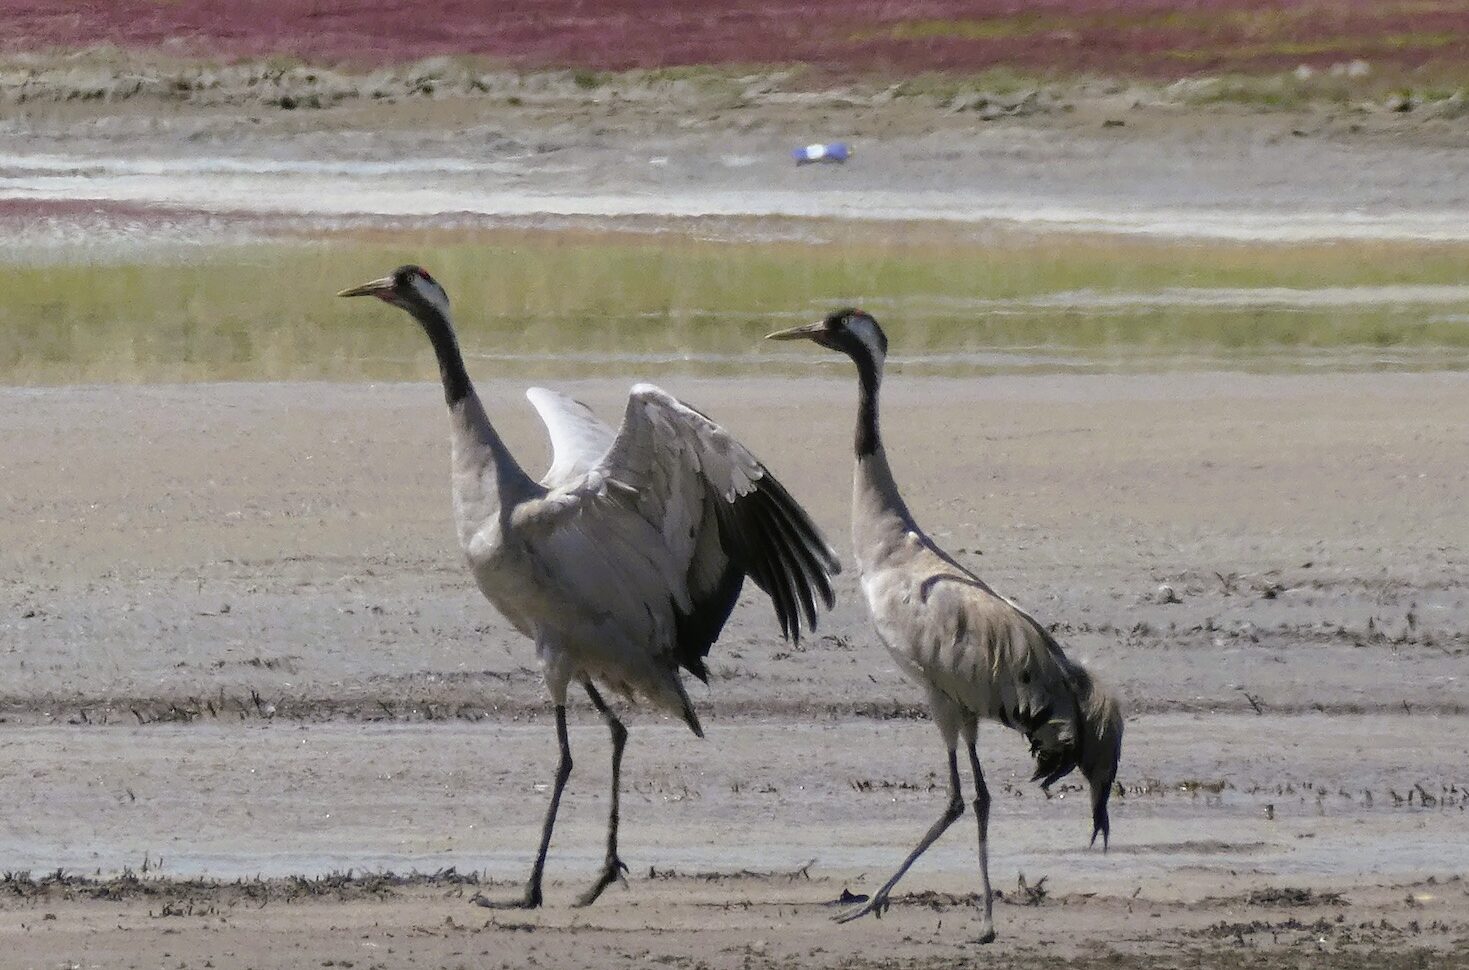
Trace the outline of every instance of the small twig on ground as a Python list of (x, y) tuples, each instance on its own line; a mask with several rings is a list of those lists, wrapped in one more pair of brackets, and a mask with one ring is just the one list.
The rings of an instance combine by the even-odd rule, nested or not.
[(1257, 696), (1252, 694), (1243, 687), (1236, 688), (1241, 691), (1257, 715), (1263, 715), (1263, 706)]
[(1021, 905), (1038, 906), (1047, 898), (1048, 892), (1043, 886), (1049, 877), (1043, 876), (1032, 886), (1027, 884), (1024, 874), (1021, 871), (1018, 875), (1018, 887), (1021, 892)]

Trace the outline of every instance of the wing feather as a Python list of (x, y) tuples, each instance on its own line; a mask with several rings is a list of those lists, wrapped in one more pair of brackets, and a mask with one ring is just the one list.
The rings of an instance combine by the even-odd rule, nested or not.
[(783, 636), (788, 639), (799, 636), (799, 616), (796, 611), (795, 598), (775, 552), (775, 542), (763, 528), (756, 507), (759, 498), (750, 498), (741, 509), (738, 504), (732, 502), (730, 537), (734, 540), (729, 547), (743, 553), (743, 566), (756, 583), (771, 599)]
[[(636, 469), (624, 457), (640, 454), (639, 449), (619, 447), (633, 432), (643, 414), (648, 427), (656, 428), (660, 436), (653, 444), (654, 451), (683, 456), (685, 477), (690, 470), (702, 481), (705, 501), (714, 503), (721, 529), (720, 553), (750, 578), (771, 598), (784, 636), (798, 640), (802, 629), (815, 626), (817, 597), (829, 608), (834, 601), (829, 577), (840, 570), (837, 558), (805, 511), (752, 453), (708, 417), (649, 384), (634, 387), (618, 442), (608, 451), (605, 464), (623, 478), (636, 477)], [(710, 643), (696, 644), (703, 657)]]
[[(599, 508), (632, 510), (661, 537), (669, 582), (666, 606), (672, 606), (677, 663), (703, 679), (707, 674), (704, 659), (732, 611), (746, 575), (770, 597), (783, 635), (794, 641), (815, 625), (821, 607), (830, 608), (835, 601), (830, 578), (840, 571), (840, 561), (803, 508), (747, 448), (706, 416), (650, 384), (632, 388), (621, 427), (595, 461), (588, 462), (577, 477), (559, 482), (542, 505), (546, 528), (555, 528), (555, 520)], [(603, 440), (595, 429), (604, 427), (571, 399), (541, 391), (532, 400), (550, 428), (556, 455), (553, 470), (562, 467), (563, 445), (572, 449), (570, 428), (575, 429), (580, 450), (565, 452), (585, 463), (589, 446)]]
[(799, 634), (801, 619), (799, 610), (804, 605), (808, 624), (815, 624), (815, 609), (811, 591), (800, 568), (795, 561), (798, 555), (793, 548), (793, 540), (783, 529), (771, 505), (768, 492), (757, 490), (747, 497), (748, 514), (746, 518), (767, 563), (767, 575), (753, 574), (757, 582), (777, 603), (777, 611), (784, 614), (781, 621), (788, 634)]
[(606, 452), (615, 438), (613, 430), (597, 418), (586, 405), (564, 394), (541, 387), (527, 388), (526, 395), (546, 426), (551, 442), (553, 455), (551, 465), (541, 480), (541, 485), (551, 488), (573, 481), (586, 473)]
[[(793, 564), (799, 569), (805, 581), (802, 587), (808, 594), (813, 590), (818, 592), (828, 609), (834, 601), (834, 595), (824, 563), (817, 558), (814, 551), (824, 547), (824, 541), (805, 515), (792, 516), (791, 508), (800, 509), (780, 483), (772, 477), (765, 480), (771, 494), (768, 502), (772, 518), (791, 538), (785, 547), (791, 551)], [(814, 626), (814, 605), (807, 605), (808, 624)], [(810, 595), (803, 597), (810, 604)]]

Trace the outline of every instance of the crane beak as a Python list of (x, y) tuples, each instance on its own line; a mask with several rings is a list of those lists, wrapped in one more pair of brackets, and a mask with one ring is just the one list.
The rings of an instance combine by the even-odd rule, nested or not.
[(765, 340), (779, 340), (816, 339), (825, 332), (825, 321), (796, 327), (767, 334)]
[(355, 287), (342, 290), (336, 296), (341, 297), (375, 296), (390, 303), (395, 291), (395, 282), (392, 276), (374, 280)]

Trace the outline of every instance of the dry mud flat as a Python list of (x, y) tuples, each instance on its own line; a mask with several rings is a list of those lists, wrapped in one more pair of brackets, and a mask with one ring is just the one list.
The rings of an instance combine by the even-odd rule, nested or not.
[[(712, 687), (697, 693), (709, 740), (644, 715), (632, 718), (624, 840), (633, 883), (585, 912), (565, 905), (596, 865), (606, 789), (605, 733), (588, 717), (572, 729), (578, 764), (553, 852), (551, 904), (543, 913), (490, 916), (467, 897), (511, 893), (532, 845), (553, 743), (529, 649), (471, 591), (449, 543), (442, 412), (433, 386), (273, 385), (5, 390), (0, 414), (0, 659), (6, 720), (0, 724), (0, 843), (11, 877), (0, 886), (4, 967), (597, 966), (946, 966), (974, 959), (970, 826), (959, 825), (915, 872), (888, 918), (839, 928), (827, 919), (842, 889), (870, 890), (938, 810), (938, 750), (911, 690), (871, 640), (848, 573), (824, 635), (795, 650), (777, 641), (758, 601), (744, 603), (714, 659)], [(1004, 968), (1044, 960), (1106, 966), (1458, 966), (1469, 944), (1464, 707), (1469, 383), (1459, 375), (1040, 377), (955, 381), (896, 375), (884, 406), (898, 469), (927, 524), (997, 586), (1030, 606), (1122, 693), (1131, 715), (1111, 852), (1087, 852), (1085, 807), (1064, 788), (1049, 802), (1030, 784), (1022, 743), (996, 728), (985, 731), (986, 761), (999, 801), (994, 832), (1001, 940), (979, 956)], [(845, 546), (850, 381), (670, 380), (665, 382), (741, 434)], [(544, 439), (515, 387), (485, 384), (506, 436), (534, 468)], [(622, 382), (587, 381), (568, 388), (606, 413), (616, 413)], [(405, 881), (361, 872), (441, 873)]]
[(709, 878), (681, 877), (637, 882), (627, 898), (589, 912), (555, 906), (532, 914), (492, 915), (465, 902), (475, 889), (451, 875), (395, 885), (390, 881), (255, 884), (216, 890), (189, 886), (154, 895), (137, 889), (49, 886), (26, 890), (0, 911), (9, 968), (81, 967), (424, 968), (610, 967), (767, 968), (939, 968), (974, 965), (1142, 968), (1211, 967), (1449, 968), (1467, 966), (1464, 883), (1357, 885), (1348, 892), (1266, 889), (1191, 901), (1122, 896), (1048, 894), (1036, 901), (1016, 890), (997, 909), (1002, 937), (987, 948), (964, 942), (975, 926), (972, 896), (934, 890), (902, 899), (884, 920), (836, 926), (828, 902), (843, 884), (833, 879), (774, 873)]

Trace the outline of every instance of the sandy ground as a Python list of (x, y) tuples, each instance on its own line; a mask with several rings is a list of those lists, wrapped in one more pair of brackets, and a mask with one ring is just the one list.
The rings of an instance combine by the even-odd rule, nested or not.
[[(0, 928), (9, 966), (648, 966), (949, 966), (979, 958), (1012, 967), (1041, 958), (1107, 966), (1453, 966), (1469, 962), (1464, 698), (1469, 380), (1457, 375), (1015, 377), (963, 382), (893, 375), (884, 407), (889, 436), (912, 503), (944, 543), (1045, 621), (1124, 696), (1130, 718), (1111, 852), (1087, 851), (1084, 802), (1064, 786), (1049, 801), (1029, 783), (1023, 741), (993, 726), (982, 737), (994, 789), (998, 944), (974, 949), (972, 829), (962, 824), (909, 877), (890, 917), (839, 928), (827, 919), (842, 890), (870, 891), (940, 808), (940, 750), (917, 700), (867, 631), (850, 574), (821, 636), (796, 649), (779, 642), (763, 604), (748, 597), (713, 657), (711, 687), (694, 692), (710, 734), (702, 743), (661, 717), (633, 714), (623, 851), (633, 878), (588, 912), (567, 905), (596, 866), (606, 796), (605, 734), (580, 710), (571, 737), (579, 758), (552, 857), (549, 907), (537, 914), (492, 917), (467, 897), (511, 893), (528, 860), (554, 745), (530, 651), (470, 588), (449, 542), (442, 407), (432, 386), (243, 385), (0, 390), (0, 665), (5, 721), (0, 726), (0, 852), (13, 875), (0, 885)], [(823, 370), (808, 381), (673, 381), (670, 385), (749, 441), (844, 547), (852, 386)], [(508, 438), (534, 467), (543, 438), (517, 388), (482, 379)], [(614, 414), (622, 384), (591, 380), (569, 389)], [(440, 873), (405, 883), (362, 872)], [(1020, 876), (1048, 891), (1034, 906)]]

